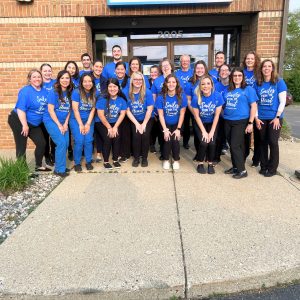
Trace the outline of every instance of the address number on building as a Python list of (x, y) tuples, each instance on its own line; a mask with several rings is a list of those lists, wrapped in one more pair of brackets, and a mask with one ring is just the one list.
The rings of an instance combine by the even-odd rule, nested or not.
[(179, 38), (183, 38), (183, 30), (174, 31), (176, 30), (172, 31), (158, 31), (158, 39), (167, 39), (172, 38), (174, 39)]

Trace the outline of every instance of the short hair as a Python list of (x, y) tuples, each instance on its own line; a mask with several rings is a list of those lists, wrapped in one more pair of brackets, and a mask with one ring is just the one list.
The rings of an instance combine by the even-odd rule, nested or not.
[(88, 56), (90, 59), (91, 61), (91, 55), (90, 57), (89, 53), (84, 53), (81, 55), (81, 59), (82, 61), (83, 57)]
[(217, 53), (216, 51), (215, 57), (220, 54), (223, 54), (225, 59), (225, 52), (223, 51), (218, 51)]
[(51, 68), (52, 70), (52, 66), (51, 65), (47, 63), (43, 63), (40, 67), (40, 71), (42, 71), (43, 67), (47, 66)]
[(122, 50), (121, 46), (116, 44), (116, 46), (115, 44), (112, 48), (112, 52), (114, 48), (119, 48), (122, 52)]

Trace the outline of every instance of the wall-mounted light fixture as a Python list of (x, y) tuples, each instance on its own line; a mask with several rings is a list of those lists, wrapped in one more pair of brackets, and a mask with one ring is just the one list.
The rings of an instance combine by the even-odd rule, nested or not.
[(35, 0), (16, 0), (17, 2), (26, 3), (31, 3)]

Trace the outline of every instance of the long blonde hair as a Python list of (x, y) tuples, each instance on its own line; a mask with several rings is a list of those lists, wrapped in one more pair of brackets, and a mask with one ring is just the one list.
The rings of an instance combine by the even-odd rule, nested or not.
[(198, 103), (199, 106), (202, 102), (202, 97), (201, 84), (204, 79), (209, 79), (211, 83), (212, 87), (212, 93), (214, 90), (214, 84), (212, 79), (211, 76), (207, 75), (203, 75), (200, 80), (199, 85), (196, 87), (195, 92), (196, 95), (198, 99), (197, 103)]
[(137, 76), (140, 76), (142, 79), (142, 85), (139, 92), (139, 102), (143, 104), (144, 102), (145, 97), (146, 93), (146, 86), (144, 77), (142, 73), (137, 71), (138, 72), (133, 72), (131, 76), (130, 82), (129, 93), (129, 97), (133, 103), (134, 99), (135, 101), (133, 90), (134, 89), (133, 84), (134, 78), (135, 80)]

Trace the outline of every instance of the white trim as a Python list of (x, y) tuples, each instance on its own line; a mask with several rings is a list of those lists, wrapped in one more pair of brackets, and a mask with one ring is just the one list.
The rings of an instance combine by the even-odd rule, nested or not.
[(0, 18), (0, 24), (40, 24), (51, 23), (49, 24), (58, 23), (84, 23), (86, 18), (82, 17), (45, 17), (41, 18), (33, 17), (27, 17), (25, 18)]

